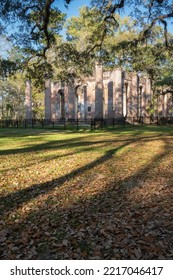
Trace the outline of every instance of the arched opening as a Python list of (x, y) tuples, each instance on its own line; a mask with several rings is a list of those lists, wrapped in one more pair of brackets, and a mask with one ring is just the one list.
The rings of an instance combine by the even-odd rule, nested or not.
[[(83, 88), (84, 103), (84, 119), (87, 119), (88, 108), (87, 105), (87, 85), (84, 85)], [(91, 110), (91, 106), (89, 109), (89, 113)]]
[(139, 86), (138, 102), (138, 118), (141, 118), (143, 113), (142, 110), (142, 85)]
[(113, 98), (113, 81), (109, 81), (108, 84), (108, 118), (112, 118), (114, 117), (114, 113)]
[(126, 81), (124, 85), (125, 85), (123, 96), (123, 115), (125, 118), (128, 114), (128, 98), (127, 100), (128, 92), (128, 84)]
[(77, 87), (76, 85), (75, 92), (75, 117), (80, 119), (84, 119), (85, 117), (85, 91), (83, 86), (79, 85)]
[(75, 118), (78, 118), (80, 106), (79, 101), (79, 87), (81, 86), (77, 86), (75, 89)]
[(58, 93), (60, 97), (59, 106), (59, 114), (61, 119), (64, 119), (65, 117), (65, 103), (64, 94), (63, 90), (59, 90)]

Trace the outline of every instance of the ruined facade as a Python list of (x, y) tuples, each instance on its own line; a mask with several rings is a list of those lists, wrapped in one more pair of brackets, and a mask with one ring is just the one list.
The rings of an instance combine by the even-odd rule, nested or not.
[(26, 82), (25, 95), (25, 105), (26, 119), (31, 119), (32, 117), (32, 100), (31, 87), (31, 83), (28, 79)]
[[(96, 63), (94, 76), (86, 78), (84, 83), (74, 83), (72, 84), (52, 83), (50, 79), (45, 82), (45, 119), (49, 120), (54, 119), (54, 120), (63, 119), (74, 119), (78, 118), (83, 120), (93, 118), (91, 117), (100, 118), (104, 118), (108, 119), (121, 117), (123, 116), (139, 118), (142, 116), (149, 116), (149, 108), (151, 103), (152, 97), (151, 83), (148, 77), (140, 77), (135, 73), (126, 73), (118, 68), (111, 71), (103, 71), (102, 65)], [(172, 116), (172, 97), (168, 95), (158, 96), (157, 105), (157, 112), (164, 116)], [(31, 117), (31, 105), (28, 104), (31, 102), (31, 93), (29, 96), (29, 83), (26, 92), (27, 105), (26, 110), (26, 118)]]

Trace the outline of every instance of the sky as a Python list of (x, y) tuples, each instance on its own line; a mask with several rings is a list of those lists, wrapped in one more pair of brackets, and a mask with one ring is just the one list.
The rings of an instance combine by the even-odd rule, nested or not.
[[(79, 9), (83, 6), (89, 6), (91, 1), (92, 0), (71, 0), (70, 5), (69, 3), (68, 7), (69, 8), (65, 7), (65, 1), (63, 0), (55, 0), (55, 3), (58, 8), (64, 13), (68, 16), (66, 17), (69, 18), (73, 16), (79, 16)], [(128, 15), (130, 9), (126, 8), (126, 12), (125, 14), (124, 10), (125, 9), (121, 10), (121, 14), (126, 15)], [(64, 30), (59, 33), (65, 38), (66, 37), (65, 32), (65, 30)]]
[[(90, 0), (71, 0), (70, 4), (69, 4), (67, 9), (65, 6), (65, 1), (63, 0), (55, 0), (55, 3), (58, 8), (64, 13), (67, 14), (67, 18), (69, 18), (73, 16), (77, 16), (79, 15), (79, 11), (80, 7), (85, 6), (89, 6), (90, 2)], [(6, 54), (6, 47), (10, 48), (9, 47), (7, 43), (5, 48), (4, 41), (2, 42), (0, 42), (0, 56), (3, 55), (4, 55), (4, 50)], [(126, 6), (126, 9), (121, 10), (121, 14), (122, 16), (130, 14), (129, 13), (129, 8), (128, 10)], [(173, 24), (169, 23), (168, 28), (169, 32), (173, 33), (172, 30), (172, 25)], [(65, 31), (64, 29), (61, 33), (65, 38)], [(0, 41), (2, 41), (1, 39), (0, 37)], [(3, 47), (2, 45), (3, 43)]]
[[(84, 6), (88, 6), (90, 4), (90, 0), (72, 0), (70, 4), (69, 4), (67, 9), (65, 6), (65, 1), (63, 0), (57, 0), (55, 1), (57, 5), (57, 6), (63, 13), (67, 14), (67, 18), (69, 18), (73, 16), (77, 16), (79, 15), (79, 11), (80, 7)], [(4, 41), (2, 37), (0, 37), (0, 56), (6, 56), (7, 51), (12, 47)], [(61, 33), (64, 37), (65, 35), (65, 31), (62, 31)], [(9, 34), (10, 32), (10, 27), (9, 29)], [(13, 27), (14, 29), (14, 26)]]
[[(55, 2), (60, 10), (65, 13), (67, 14), (67, 18), (69, 18), (73, 16), (77, 16), (79, 15), (79, 11), (80, 7), (85, 6), (89, 6), (91, 1), (92, 0), (71, 0), (70, 4), (69, 4), (67, 9), (64, 4), (64, 0), (55, 0)], [(123, 10), (120, 11), (125, 15), (127, 15), (129, 12), (129, 8), (126, 7), (126, 13), (123, 8)]]
[[(67, 18), (71, 18), (73, 16), (78, 16), (79, 14), (79, 9), (83, 6), (89, 6), (90, 2), (90, 0), (72, 0), (68, 6), (68, 8), (66, 7), (65, 6), (64, 0), (56, 0), (55, 3), (60, 10), (67, 15)], [(63, 30), (59, 33), (65, 38), (66, 38), (66, 35), (65, 30)]]
[[(55, 0), (59, 9), (63, 12), (67, 14), (67, 18), (69, 18), (73, 16), (77, 16), (79, 15), (79, 11), (80, 7), (85, 6), (89, 6), (91, 0), (71, 0), (70, 4), (69, 4), (67, 9), (64, 4), (65, 1), (63, 0)], [(130, 13), (130, 9), (129, 7), (125, 7), (127, 8), (125, 9), (120, 10), (120, 15), (123, 16), (128, 16)], [(168, 31), (171, 33), (173, 33), (173, 20), (171, 19), (172, 20), (168, 20)], [(169, 3), (173, 1), (171, 0), (167, 1), (169, 2)]]
[(69, 18), (73, 16), (77, 16), (79, 15), (79, 11), (80, 7), (85, 6), (89, 6), (90, 2), (90, 0), (72, 0), (68, 6), (68, 10), (64, 5), (64, 1), (62, 0), (58, 0), (56, 1), (58, 6), (58, 7), (62, 12), (66, 13), (68, 18)]

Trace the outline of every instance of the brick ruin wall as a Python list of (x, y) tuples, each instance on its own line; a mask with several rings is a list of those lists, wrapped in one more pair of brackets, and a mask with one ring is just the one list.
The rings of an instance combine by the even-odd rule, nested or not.
[[(120, 69), (115, 69), (112, 71), (103, 71), (102, 65), (96, 64), (94, 76), (86, 78), (84, 83), (69, 84), (53, 83), (49, 79), (45, 83), (45, 119), (57, 119), (64, 118), (68, 119), (71, 118), (88, 119), (92, 117), (99, 118), (113, 118), (125, 116), (138, 118), (142, 116), (149, 116), (149, 107), (151, 103), (152, 97), (151, 83), (148, 77), (140, 77), (135, 73), (126, 73)], [(163, 116), (172, 116), (173, 99), (171, 94), (158, 96), (157, 105), (157, 112)], [(31, 118), (32, 113), (31, 110), (31, 85), (27, 81), (26, 94), (26, 118)]]

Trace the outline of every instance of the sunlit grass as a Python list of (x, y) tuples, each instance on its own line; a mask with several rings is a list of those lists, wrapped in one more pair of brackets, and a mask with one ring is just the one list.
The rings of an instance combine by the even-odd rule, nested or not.
[[(22, 253), (18, 254), (6, 249), (3, 254), (3, 258), (39, 258), (40, 242), (45, 241), (48, 236), (51, 240), (57, 236), (65, 236), (66, 232), (66, 226), (76, 231), (81, 223), (79, 219), (84, 219), (82, 209), (86, 207), (88, 217), (95, 219), (95, 215), (100, 219), (97, 213), (100, 205), (104, 204), (102, 211), (110, 215), (114, 208), (120, 207), (124, 204), (134, 202), (134, 210), (146, 203), (146, 197), (149, 203), (160, 192), (172, 184), (172, 173), (173, 159), (172, 138), (173, 132), (171, 127), (142, 127), (138, 128), (118, 129), (114, 131), (107, 131), (101, 130), (97, 131), (73, 132), (68, 131), (64, 132), (28, 129), (24, 130), (0, 130), (0, 191), (1, 199), (0, 208), (3, 214), (3, 228), (17, 227), (17, 230), (12, 235), (18, 234), (17, 241), (13, 240), (14, 244), (24, 235), (22, 228), (29, 232), (35, 230), (40, 232), (35, 239), (31, 234), (27, 235), (27, 243), (31, 238), (35, 247), (35, 253), (29, 257), (30, 244), (27, 252), (22, 245), (19, 249)], [(61, 239), (53, 242), (62, 249), (61, 256), (53, 256), (57, 258), (65, 258), (66, 248), (61, 248)], [(50, 231), (50, 227), (48, 220), (53, 224), (58, 224), (59, 226)], [(66, 214), (74, 210), (77, 214), (67, 218)], [(75, 257), (74, 253), (70, 252), (68, 257)], [(93, 227), (88, 221), (88, 228)], [(86, 257), (91, 255), (86, 251)], [(44, 238), (40, 236), (41, 232)], [(45, 236), (43, 231), (47, 232)]]

